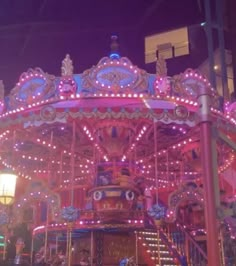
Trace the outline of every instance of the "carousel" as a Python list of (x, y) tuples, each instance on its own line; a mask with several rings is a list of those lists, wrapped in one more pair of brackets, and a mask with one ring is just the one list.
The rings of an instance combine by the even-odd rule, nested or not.
[[(207, 235), (207, 222), (206, 206), (211, 199), (206, 197), (207, 184), (204, 180), (204, 173), (201, 122), (209, 117), (213, 133), (216, 132), (213, 142), (214, 150), (211, 155), (214, 164), (213, 171), (218, 180), (210, 187), (214, 187), (216, 202), (216, 226), (219, 230), (221, 265), (226, 265), (229, 246), (234, 247), (236, 216), (234, 171), (235, 167), (236, 107), (234, 103), (225, 103), (205, 77), (195, 70), (190, 69), (172, 77), (168, 76), (164, 58), (157, 59), (156, 74), (150, 74), (134, 65), (128, 58), (119, 56), (116, 38), (113, 36), (110, 55), (101, 59), (98, 64), (80, 74), (75, 74), (72, 60), (68, 54), (62, 62), (60, 78), (47, 73), (39, 68), (29, 69), (21, 75), (18, 82), (8, 95), (4, 95), (4, 88), (1, 82), (0, 129), (0, 158), (2, 174), (0, 178), (0, 227), (2, 235), (1, 256), (4, 261), (11, 261), (16, 265), (98, 265), (108, 266), (121, 265), (207, 265), (209, 249)], [(201, 112), (201, 97), (208, 94), (208, 109)], [(1, 178), (7, 168), (8, 174), (6, 179)], [(11, 175), (16, 185), (16, 189), (11, 182)]]

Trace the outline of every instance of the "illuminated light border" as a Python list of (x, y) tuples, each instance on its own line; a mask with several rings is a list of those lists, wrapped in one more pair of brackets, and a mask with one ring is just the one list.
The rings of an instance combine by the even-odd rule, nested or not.
[(44, 186), (40, 185), (42, 186), (39, 186), (37, 191), (27, 191), (15, 204), (15, 210), (14, 214), (17, 218), (18, 219), (19, 218), (21, 213), (22, 213), (22, 207), (23, 207), (29, 203), (31, 203), (37, 201), (43, 201), (48, 203), (48, 207), (51, 209), (52, 213), (52, 220), (58, 220), (58, 218), (60, 210), (60, 199), (58, 194), (51, 191)]
[(184, 185), (183, 185), (177, 190), (173, 192), (169, 195), (168, 203), (168, 207), (166, 215), (166, 221), (169, 222), (173, 222), (176, 220), (177, 214), (177, 210), (180, 203), (186, 200), (194, 200), (194, 201), (199, 203), (202, 207), (204, 205), (204, 201), (203, 190), (198, 187), (194, 188), (186, 184)]
[[(137, 219), (135, 220), (126, 220), (126, 223), (108, 224), (104, 223), (104, 225), (101, 220), (76, 220), (72, 225), (72, 229), (78, 229), (76, 230), (87, 228), (85, 229), (94, 228), (118, 228), (122, 227), (123, 228), (134, 228), (139, 227), (143, 228), (144, 226), (144, 221), (143, 219), (139, 220)], [(52, 231), (56, 231), (67, 230), (69, 225), (70, 227), (72, 223), (68, 223), (66, 222), (62, 223), (58, 222), (59, 223), (54, 223), (47, 226), (45, 225), (40, 225), (33, 229), (33, 235), (36, 235), (45, 232), (45, 230)]]

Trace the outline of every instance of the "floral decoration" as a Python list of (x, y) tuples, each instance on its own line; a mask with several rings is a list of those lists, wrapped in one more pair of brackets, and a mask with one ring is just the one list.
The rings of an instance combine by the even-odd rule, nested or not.
[(68, 222), (72, 222), (77, 220), (79, 216), (79, 210), (76, 208), (72, 206), (67, 206), (69, 207), (64, 207), (61, 212), (61, 216), (64, 220)]
[(158, 204), (154, 204), (148, 211), (148, 215), (155, 219), (156, 220), (160, 220), (164, 218), (166, 214), (166, 208), (163, 206), (157, 203)]

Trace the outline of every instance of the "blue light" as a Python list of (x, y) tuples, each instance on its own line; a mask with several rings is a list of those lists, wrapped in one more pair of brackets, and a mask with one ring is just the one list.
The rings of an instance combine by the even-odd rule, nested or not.
[(117, 53), (111, 53), (110, 56), (111, 59), (119, 59), (120, 57), (121, 56)]
[(199, 24), (202, 26), (205, 26), (206, 22), (203, 22)]

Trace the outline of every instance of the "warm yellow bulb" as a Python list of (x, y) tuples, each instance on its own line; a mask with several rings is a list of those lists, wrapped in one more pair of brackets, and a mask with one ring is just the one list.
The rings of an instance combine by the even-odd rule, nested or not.
[(12, 204), (14, 200), (15, 194), (16, 181), (17, 177), (15, 174), (11, 173), (6, 173), (2, 172), (1, 174), (0, 172), (0, 203), (5, 204), (3, 205), (8, 205)]

